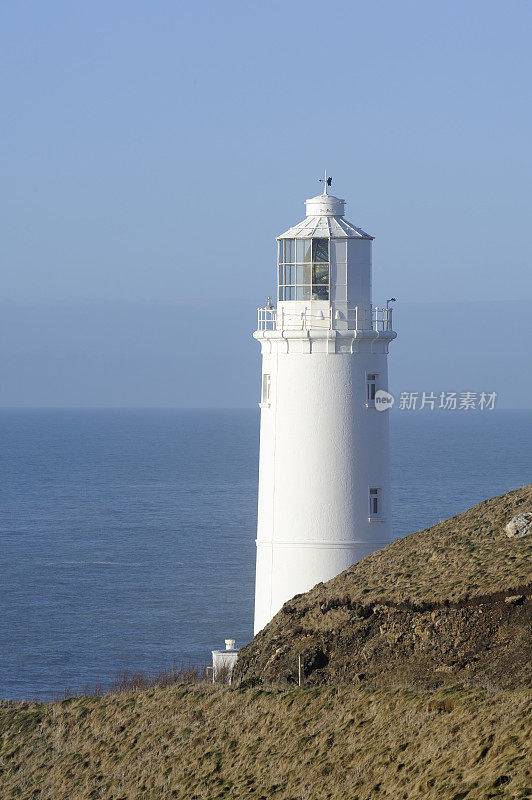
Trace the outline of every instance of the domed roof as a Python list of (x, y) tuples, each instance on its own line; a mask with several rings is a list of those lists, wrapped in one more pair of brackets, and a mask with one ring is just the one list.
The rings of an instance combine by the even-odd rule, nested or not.
[(328, 195), (326, 189), (322, 194), (305, 201), (307, 215), (305, 219), (282, 234), (276, 239), (295, 238), (323, 237), (338, 238), (360, 238), (372, 240), (374, 238), (363, 230), (344, 219), (344, 212), (345, 200)]

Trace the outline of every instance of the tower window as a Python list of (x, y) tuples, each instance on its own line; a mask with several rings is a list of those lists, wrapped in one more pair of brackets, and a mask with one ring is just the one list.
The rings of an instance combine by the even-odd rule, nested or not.
[(377, 383), (378, 375), (374, 373), (368, 373), (366, 377), (366, 402), (368, 406), (375, 407), (375, 397), (377, 389)]
[(269, 404), (271, 396), (271, 377), (269, 373), (264, 373), (262, 377), (262, 389), (261, 402), (264, 404)]
[(380, 516), (381, 510), (381, 488), (369, 488), (369, 516), (372, 517)]
[(329, 245), (329, 239), (324, 238), (306, 239), (283, 239), (279, 241), (279, 253), (278, 257), (279, 273), (279, 301), (291, 300), (307, 301), (312, 300), (329, 300), (330, 294)]

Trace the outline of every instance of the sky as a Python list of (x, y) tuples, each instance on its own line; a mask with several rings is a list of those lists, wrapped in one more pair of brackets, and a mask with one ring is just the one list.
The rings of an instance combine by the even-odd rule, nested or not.
[[(374, 235), (374, 303), (394, 295), (408, 330), (434, 305), (444, 330), (418, 331), (425, 348), (410, 381), (423, 385), (425, 364), (437, 359), (442, 385), (458, 381), (444, 332), (459, 321), (462, 342), (470, 336), (472, 318), (489, 325), (502, 318), (518, 364), (527, 356), (521, 316), (530, 317), (532, 294), (530, 226), (532, 6), (525, 2), (336, 2), (141, 2), (137, 0), (82, 3), (3, 0), (0, 6), (2, 236), (0, 242), (2, 280), (0, 330), (5, 366), (0, 405), (204, 405), (206, 348), (223, 350), (225, 397), (209, 395), (209, 404), (239, 404), (230, 391), (237, 375), (241, 380), (239, 396), (251, 405), (260, 361), (250, 334), (256, 307), (275, 291), (275, 237), (304, 217), (304, 200), (320, 192), (323, 169), (333, 176), (332, 192), (347, 200), (346, 218)], [(508, 345), (499, 337), (490, 358), (493, 388), (504, 387)], [(509, 407), (530, 407), (531, 380), (523, 373), (516, 385)], [(397, 341), (396, 384), (403, 385), (408, 355)], [(469, 342), (471, 384), (478, 383), (478, 346)], [(115, 353), (122, 369), (92, 369)], [(238, 354), (244, 348), (253, 370), (243, 375)], [(116, 319), (131, 327), (132, 337), (116, 332)], [(176, 391), (184, 380), (198, 391)], [(464, 304), (472, 304), (473, 316), (463, 313)], [(142, 340), (132, 328), (148, 331)]]

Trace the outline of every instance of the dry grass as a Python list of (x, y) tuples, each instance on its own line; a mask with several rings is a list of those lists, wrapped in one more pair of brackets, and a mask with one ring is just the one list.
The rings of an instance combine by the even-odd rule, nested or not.
[[(70, 700), (76, 697), (102, 697), (108, 694), (118, 694), (152, 688), (156, 686), (175, 686), (175, 684), (183, 684), (212, 683), (212, 673), (207, 667), (194, 664), (176, 664), (151, 672), (146, 672), (139, 670), (135, 672), (126, 670), (119, 672), (115, 679), (107, 686), (98, 683), (93, 686), (87, 684), (80, 692), (68, 688), (53, 697), (54, 701)], [(217, 683), (227, 683), (226, 679), (220, 679)]]
[[(53, 697), (54, 701), (72, 699), (76, 697), (100, 697), (106, 695), (142, 690), (154, 687), (165, 687), (180, 684), (186, 685), (212, 682), (212, 674), (206, 666), (201, 666), (188, 663), (175, 664), (152, 673), (141, 671), (121, 671), (112, 682), (106, 687), (100, 684), (92, 686), (88, 685), (81, 691), (75, 691), (69, 688), (64, 689), (61, 693)], [(218, 683), (228, 683), (227, 677), (224, 673)]]
[(2, 800), (143, 800), (239, 798), (298, 800), (361, 800), (368, 798), (443, 800), (506, 798), (523, 800), (530, 795), (530, 729), (525, 720), (532, 704), (530, 696), (522, 691), (492, 694), (454, 689), (432, 694), (401, 691), (370, 692), (362, 688), (347, 687), (283, 690), (234, 689), (206, 686), (172, 686), (98, 697), (82, 697), (50, 704), (0, 703), (0, 775)]
[[(411, 534), (370, 555), (321, 587), (323, 595), (337, 596), (348, 593), (352, 600), (367, 604), (378, 602), (414, 603), (457, 602), (471, 597), (491, 594), (531, 583), (532, 536), (521, 539), (508, 539), (503, 530), (507, 522), (518, 513), (532, 510), (532, 484), (501, 496), (486, 500), (465, 512), (425, 530)], [(312, 601), (312, 591), (305, 596), (307, 602)]]

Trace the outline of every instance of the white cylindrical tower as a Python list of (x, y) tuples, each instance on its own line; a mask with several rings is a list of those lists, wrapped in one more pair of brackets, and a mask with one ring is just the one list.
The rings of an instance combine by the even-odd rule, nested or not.
[(258, 311), (258, 329), (253, 335), (261, 343), (262, 359), (261, 416), (255, 614), (255, 633), (262, 629), (289, 598), (327, 580), (391, 540), (388, 413), (375, 404), (376, 393), (387, 390), (387, 356), (389, 343), (396, 335), (392, 328), (391, 308), (373, 308), (371, 293), (371, 236), (344, 219), (344, 201), (329, 195), (325, 193), (306, 201), (307, 218), (278, 238), (278, 304)]

